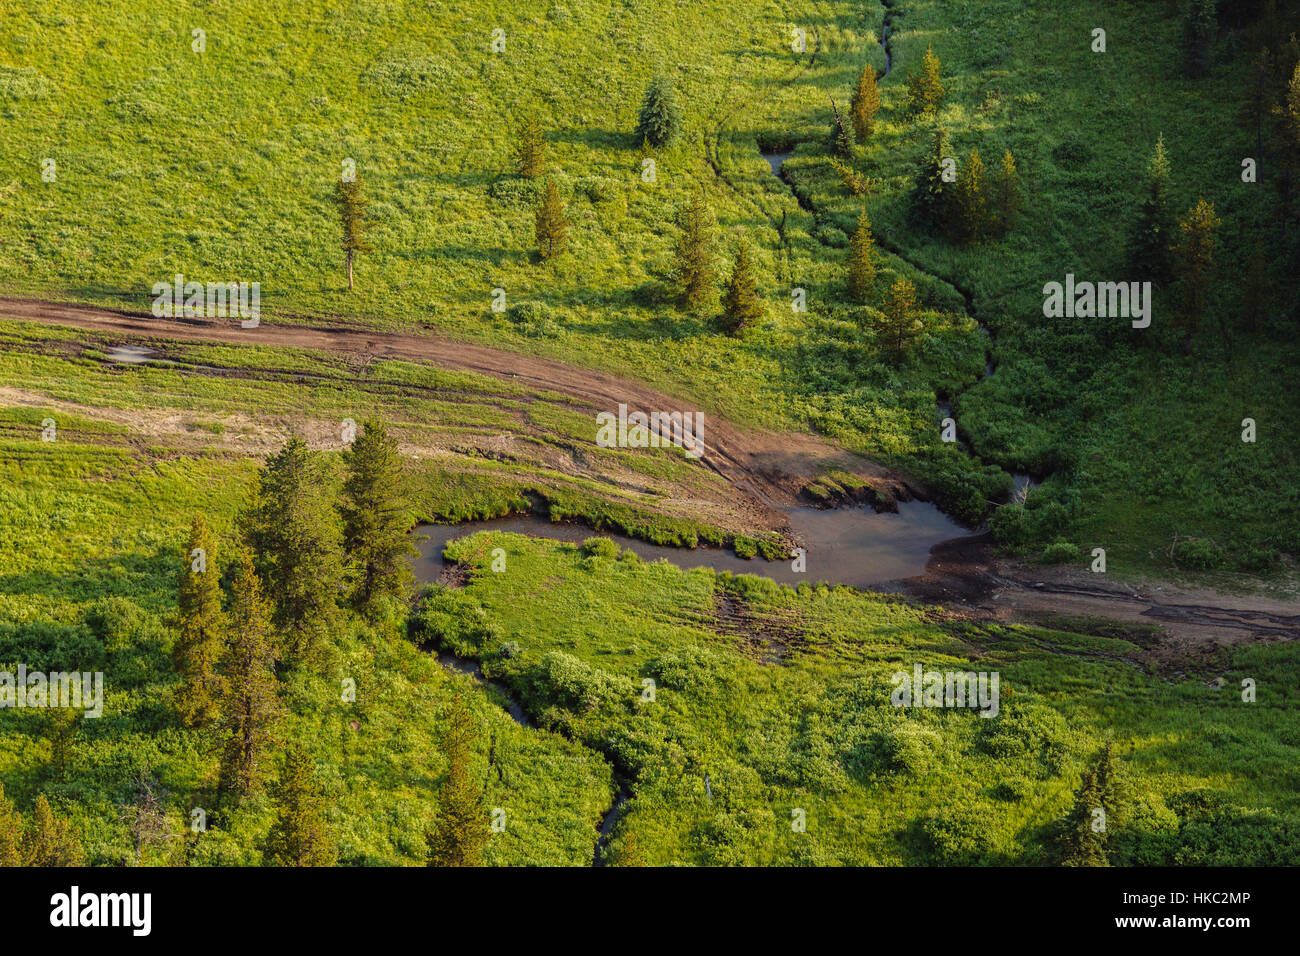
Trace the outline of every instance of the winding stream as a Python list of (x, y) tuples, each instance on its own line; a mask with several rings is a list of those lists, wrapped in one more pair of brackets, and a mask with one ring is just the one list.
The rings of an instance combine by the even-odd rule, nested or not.
[(543, 517), (530, 515), (452, 525), (419, 525), (414, 532), (427, 538), (418, 544), (420, 555), (414, 562), (415, 576), (421, 584), (438, 580), (447, 568), (441, 555), (447, 542), (480, 531), (503, 531), (573, 543), (598, 535), (608, 537), (648, 561), (665, 560), (684, 569), (703, 567), (740, 574), (760, 575), (790, 586), (821, 581), (872, 590), (899, 591), (898, 582), (923, 573), (934, 545), (973, 534), (930, 503), (912, 501), (898, 503), (898, 513), (877, 513), (865, 506), (825, 509), (802, 507), (786, 509), (795, 538), (806, 551), (806, 571), (795, 571), (790, 561), (769, 562), (759, 557), (746, 561), (727, 549), (708, 547), (691, 549), (657, 545), (609, 531), (596, 531), (587, 526), (565, 522), (554, 523)]

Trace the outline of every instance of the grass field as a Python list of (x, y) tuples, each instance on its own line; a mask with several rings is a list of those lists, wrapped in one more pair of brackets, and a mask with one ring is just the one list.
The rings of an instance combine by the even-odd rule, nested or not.
[[(925, 483), (946, 510), (975, 525), (987, 518), (1008, 553), (1077, 563), (1102, 546), (1115, 576), (1176, 575), (1248, 588), (1294, 581), (1300, 542), (1296, 321), (1300, 319), (1300, 229), (1282, 219), (1274, 179), (1279, 157), (1243, 111), (1262, 27), (1225, 9), (1207, 77), (1184, 77), (1177, 4), (1075, 0), (746, 0), (533, 0), (208, 3), (9, 0), (0, 34), (0, 294), (147, 310), (156, 281), (260, 281), (265, 325), (339, 324), (477, 343), (628, 377), (751, 429), (815, 433)], [(448, 552), (471, 573), (465, 588), (425, 592), (410, 620), (345, 618), (321, 667), (288, 672), (284, 737), (311, 746), (344, 864), (420, 864), (446, 772), (437, 735), (458, 692), (479, 728), (471, 773), (510, 823), (488, 843), (487, 863), (589, 865), (599, 824), (622, 795), (606, 860), (658, 864), (1054, 864), (1081, 773), (1109, 742), (1128, 792), (1107, 846), (1112, 864), (1292, 863), (1300, 849), (1295, 642), (1245, 642), (1176, 667), (1153, 656), (1149, 629), (980, 625), (896, 598), (649, 565), (599, 544), (581, 548), (509, 536), (461, 540)], [(0, 319), (0, 664), (109, 672), (106, 718), (65, 727), (35, 712), (0, 719), (0, 783), (24, 813), (40, 793), (77, 825), (90, 863), (117, 864), (130, 846), (118, 809), (140, 769), (159, 776), (175, 826), (215, 799), (215, 741), (171, 713), (177, 572), (190, 519), (204, 513), (227, 548), (263, 458), (299, 433), (340, 482), (343, 422), (381, 415), (401, 444), (410, 481), (409, 522), (492, 517), (535, 508), (663, 543), (754, 546), (734, 486), (679, 454), (593, 446), (591, 410), (561, 393), (426, 364), (259, 345), (167, 343), (159, 365), (107, 362), (116, 337)], [(1114, 319), (1044, 319), (1044, 282), (1129, 279), (1127, 244), (1157, 137), (1164, 137), (1176, 214), (1205, 197), (1223, 221), (1206, 322), (1186, 354), (1172, 323), (1174, 290), (1158, 289), (1149, 330)], [(1026, 193), (1022, 218), (1007, 236), (966, 246), (928, 234), (908, 218), (916, 167), (940, 126), (959, 164), (977, 147), (991, 169), (1011, 149)], [(723, 274), (741, 233), (754, 246), (765, 315), (741, 337), (724, 334), (716, 301), (694, 311), (677, 302), (673, 273), (681, 207), (701, 191), (714, 212)], [(889, 675), (914, 665), (1002, 673), (1000, 716), (888, 706)], [(831, 98), (843, 110), (862, 64), (886, 64), (879, 38), (887, 14), (891, 63), (875, 133), (844, 160), (876, 183), (866, 197), (851, 196), (830, 163)], [(215, 819), (209, 833), (145, 862), (257, 863), (275, 812), (263, 796)], [(533, 220), (542, 185), (514, 174), (513, 145), (528, 118), (545, 128), (547, 173), (568, 208), (571, 250), (552, 261), (537, 256)], [(364, 178), (373, 251), (360, 254), (349, 292), (332, 190), (349, 160)], [(655, 151), (632, 135), (643, 90), (656, 74), (673, 79), (686, 125), (680, 144)], [(911, 353), (896, 359), (874, 330), (895, 277), (916, 284), (925, 332)], [(845, 246), (864, 208), (878, 240), (880, 277), (865, 306), (845, 302)], [(911, 114), (906, 85), (929, 47), (940, 57), (946, 96), (934, 115)], [(443, 669), (427, 649), (473, 658), (520, 701), (536, 727), (512, 722), (499, 689)], [(1039, 479), (1023, 503), (1006, 503), (1012, 473)], [(1261, 182), (1242, 182), (1241, 158), (1259, 153)], [(940, 440), (941, 408), (952, 410), (960, 441)], [(510, 572), (487, 571), (491, 547), (506, 549)], [(339, 703), (340, 680), (361, 688), (356, 704)], [(1273, 49), (1300, 21), (1283, 11)], [(1258, 703), (1241, 702), (1241, 680), (1258, 682)], [(790, 153), (778, 178), (762, 153)]]

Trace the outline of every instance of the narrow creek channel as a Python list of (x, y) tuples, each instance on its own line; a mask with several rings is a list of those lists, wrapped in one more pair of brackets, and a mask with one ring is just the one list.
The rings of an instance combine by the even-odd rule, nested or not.
[(847, 585), (869, 590), (900, 591), (897, 582), (923, 574), (934, 545), (973, 534), (928, 502), (899, 502), (898, 513), (877, 513), (867, 506), (824, 509), (801, 507), (786, 509), (796, 541), (806, 550), (806, 571), (795, 571), (790, 561), (746, 560), (725, 549), (706, 546), (693, 549), (656, 545), (610, 531), (596, 531), (585, 525), (550, 521), (542, 516), (526, 515), (454, 525), (419, 525), (414, 532), (426, 538), (417, 545), (421, 554), (414, 561), (415, 576), (421, 584), (438, 580), (446, 568), (441, 553), (448, 542), (481, 531), (502, 531), (573, 543), (598, 535), (609, 538), (648, 561), (665, 560), (684, 569), (703, 567), (740, 574), (756, 574), (789, 585), (822, 582)]

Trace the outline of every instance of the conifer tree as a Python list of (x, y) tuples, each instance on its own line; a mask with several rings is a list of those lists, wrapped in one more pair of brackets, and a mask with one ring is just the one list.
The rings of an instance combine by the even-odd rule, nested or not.
[(1252, 332), (1260, 328), (1269, 310), (1273, 286), (1270, 275), (1270, 262), (1263, 243), (1257, 239), (1254, 245), (1245, 279), (1241, 304), (1242, 318), (1244, 327)]
[(62, 781), (67, 780), (72, 763), (73, 751), (78, 738), (84, 716), (81, 711), (65, 708), (51, 708), (47, 713), (51, 751), (50, 769), (53, 779)]
[(989, 200), (985, 166), (977, 149), (972, 150), (958, 177), (956, 196), (957, 215), (955, 225), (958, 237), (967, 242), (978, 242), (983, 238), (990, 218)]
[(553, 179), (547, 178), (544, 196), (536, 214), (535, 233), (540, 255), (544, 259), (550, 259), (563, 253), (567, 249), (568, 233), (568, 223), (565, 208)]
[(339, 180), (335, 188), (335, 202), (339, 210), (342, 227), (342, 246), (346, 255), (346, 265), (350, 292), (354, 288), (353, 265), (355, 254), (374, 250), (364, 236), (368, 225), (366, 218), (366, 209), (368, 202), (364, 195), (362, 179), (358, 173), (351, 181)]
[(77, 835), (69, 821), (54, 814), (45, 796), (41, 794), (36, 798), (27, 839), (26, 865), (37, 867), (67, 867), (84, 865), (84, 857)]
[(856, 87), (850, 103), (850, 113), (857, 140), (864, 143), (874, 131), (875, 119), (880, 107), (880, 98), (875, 67), (867, 62), (861, 69)]
[(874, 289), (877, 271), (875, 243), (865, 205), (858, 219), (857, 226), (850, 240), (847, 257), (847, 292), (851, 300), (860, 303), (865, 302)]
[(3, 784), (0, 782), (0, 867), (15, 867), (24, 865), (26, 842), (24, 832), (25, 826), (22, 817), (4, 794)]
[(939, 59), (930, 46), (923, 56), (920, 73), (914, 73), (908, 78), (909, 96), (909, 109), (917, 113), (935, 112), (941, 103), (945, 92), (941, 79), (940, 72), (941, 67)]
[(1108, 866), (1106, 848), (1110, 829), (1123, 822), (1127, 799), (1127, 787), (1114, 762), (1111, 744), (1107, 742), (1081, 776), (1081, 783), (1076, 793), (1074, 805), (1065, 818), (1061, 832), (1062, 864), (1068, 866)]
[(1075, 802), (1066, 820), (1062, 840), (1062, 865), (1077, 867), (1100, 867), (1109, 865), (1106, 854), (1106, 832), (1098, 829), (1098, 818), (1093, 811), (1104, 809), (1094, 773), (1090, 770), (1084, 773), (1080, 787), (1076, 792)]
[(208, 726), (216, 717), (216, 706), (221, 695), (219, 665), (224, 646), (224, 616), (221, 606), (220, 578), (212, 535), (203, 517), (194, 517), (183, 557), (183, 565), (178, 579), (179, 632), (173, 651), (174, 664), (182, 682), (176, 693), (176, 708), (183, 722), (190, 727)]
[(534, 179), (541, 175), (545, 165), (546, 143), (541, 123), (534, 117), (530, 117), (522, 125), (517, 136), (516, 149), (516, 169), (520, 177)]
[(263, 858), (268, 865), (286, 867), (309, 867), (332, 866), (337, 863), (337, 849), (328, 823), (325, 799), (316, 775), (314, 762), (300, 744), (294, 743), (286, 753), (284, 766), (273, 794), (277, 810), (277, 818), (269, 833)]
[(884, 317), (882, 332), (886, 342), (896, 357), (900, 357), (908, 351), (912, 342), (920, 331), (920, 323), (916, 316), (919, 306), (913, 284), (905, 278), (899, 277), (891, 286), (885, 300), (883, 311)]
[(671, 81), (662, 76), (656, 76), (648, 87), (639, 114), (638, 124), (635, 133), (637, 139), (657, 148), (672, 147), (680, 138), (682, 130), (682, 120)]
[(483, 798), (483, 787), (472, 779), (469, 766), (477, 730), (472, 716), (458, 693), (451, 700), (443, 735), (443, 748), (447, 763), (447, 773), (440, 793), (438, 819), (427, 835), (429, 866), (482, 866), (484, 849), (490, 837)]
[(997, 234), (1002, 235), (1014, 228), (1023, 206), (1023, 197), (1017, 167), (1012, 153), (1007, 149), (1002, 158), (998, 174), (994, 182), (992, 192), (993, 216), (992, 225)]
[(269, 457), (260, 474), (260, 484), (252, 505), (242, 518), (245, 536), (257, 557), (257, 568), (274, 600), (274, 624), (284, 632), (286, 641), (283, 657), (307, 663), (316, 660), (336, 616), (338, 597), (342, 582), (341, 536), (338, 513), (325, 495), (326, 479), (319, 462), (312, 457), (304, 440), (293, 436), (279, 453)]
[(1201, 328), (1208, 304), (1208, 296), (1214, 270), (1214, 254), (1217, 244), (1216, 232), (1221, 222), (1215, 213), (1213, 204), (1201, 198), (1179, 225), (1181, 239), (1174, 252), (1179, 288), (1179, 307), (1176, 314), (1178, 324), (1183, 331), (1185, 355), (1190, 353), (1192, 336)]
[(350, 448), (342, 454), (348, 473), (343, 488), (342, 512), (344, 560), (358, 575), (355, 595), (357, 606), (364, 611), (373, 613), (382, 597), (402, 598), (407, 593), (413, 576), (407, 558), (417, 553), (408, 536), (409, 523), (406, 506), (402, 460), (396, 440), (389, 436), (383, 423), (376, 419), (367, 419)]
[(830, 148), (834, 155), (843, 158), (851, 158), (853, 150), (854, 142), (852, 130), (840, 113), (832, 98), (831, 103), (833, 114)]
[(714, 293), (715, 272), (713, 243), (714, 239), (714, 216), (701, 190), (696, 192), (682, 214), (681, 226), (682, 232), (678, 245), (677, 254), (676, 275), (685, 305), (692, 309), (702, 309)]
[(1174, 238), (1174, 218), (1168, 193), (1169, 166), (1161, 135), (1158, 139), (1150, 165), (1147, 197), (1142, 206), (1130, 242), (1129, 260), (1131, 273), (1158, 286), (1167, 284), (1171, 277), (1171, 263), (1170, 248)]
[(221, 703), (221, 726), (226, 738), (219, 766), (219, 794), (242, 798), (260, 788), (267, 751), (272, 742), (274, 729), (282, 714), (278, 680), (275, 673), (276, 653), (271, 634), (269, 602), (262, 596), (262, 588), (249, 554), (245, 553), (236, 561), (228, 623), (228, 641), (222, 664), (224, 691)]
[(1185, 61), (1187, 74), (1192, 77), (1200, 77), (1208, 74), (1211, 64), (1212, 46), (1217, 27), (1217, 0), (1188, 0), (1185, 14), (1184, 29)]
[(758, 294), (757, 281), (750, 245), (742, 234), (738, 240), (738, 246), (731, 276), (727, 284), (722, 303), (724, 322), (730, 334), (735, 335), (760, 320), (763, 314), (763, 306)]
[(1296, 183), (1300, 176), (1300, 60), (1296, 60), (1294, 69), (1286, 83), (1275, 111), (1278, 120), (1276, 138), (1279, 155), (1276, 181), (1280, 199), (1280, 216), (1284, 232), (1291, 217), (1292, 198)]
[(939, 128), (934, 135), (930, 149), (917, 169), (910, 205), (909, 214), (913, 222), (921, 228), (933, 233), (947, 229), (952, 219), (955, 183), (945, 182), (943, 178), (944, 166), (948, 148), (946, 132)]

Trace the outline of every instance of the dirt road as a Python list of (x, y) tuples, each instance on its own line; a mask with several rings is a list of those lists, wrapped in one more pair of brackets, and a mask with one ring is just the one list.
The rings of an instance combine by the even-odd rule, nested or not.
[[(169, 341), (195, 341), (299, 348), (419, 362), (506, 379), (539, 392), (557, 392), (597, 411), (615, 412), (621, 402), (631, 410), (700, 412), (696, 405), (620, 377), (551, 360), (423, 334), (385, 333), (338, 325), (301, 326), (265, 323), (251, 329), (241, 328), (237, 320), (171, 319), (75, 304), (0, 297), (0, 318), (86, 329), (136, 345), (160, 344)], [(808, 434), (778, 434), (742, 429), (708, 413), (702, 430), (704, 450), (701, 461), (769, 511), (770, 525), (778, 530), (785, 519), (776, 508), (794, 503), (800, 490), (826, 467), (839, 467), (896, 496), (909, 497), (923, 491), (889, 470)]]
[[(1288, 640), (1300, 638), (1300, 601), (1182, 589), (1159, 581), (1143, 587), (1117, 584), (1080, 572), (999, 561), (987, 536), (960, 539), (935, 548), (926, 575), (905, 583), (914, 598), (984, 619), (1038, 623), (1099, 618), (1136, 625), (1158, 624), (1165, 637), (1151, 654), (1180, 656), (1243, 640)], [(414, 361), (506, 379), (536, 391), (558, 393), (592, 409), (613, 411), (622, 402), (634, 410), (700, 411), (695, 405), (623, 378), (554, 361), (426, 335), (376, 332), (339, 325), (298, 326), (264, 323), (253, 329), (242, 329), (236, 320), (167, 319), (88, 306), (0, 297), (0, 318), (91, 330), (107, 340), (136, 345), (162, 345), (169, 341), (195, 341), (300, 348)], [(910, 497), (920, 490), (889, 470), (813, 436), (748, 431), (708, 414), (705, 425), (703, 462), (751, 502), (775, 530), (787, 521), (780, 509), (796, 502), (799, 491), (826, 467), (840, 467), (899, 497)]]

